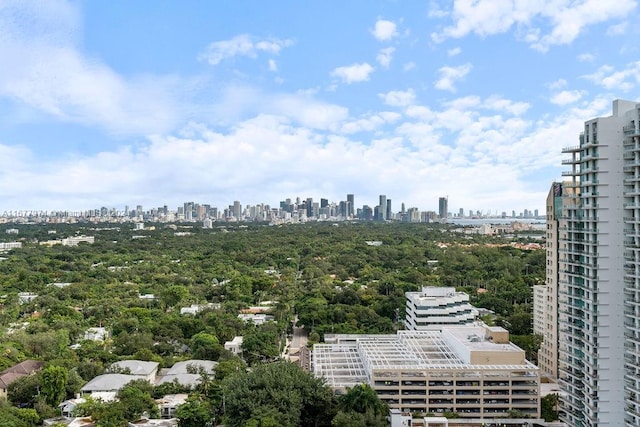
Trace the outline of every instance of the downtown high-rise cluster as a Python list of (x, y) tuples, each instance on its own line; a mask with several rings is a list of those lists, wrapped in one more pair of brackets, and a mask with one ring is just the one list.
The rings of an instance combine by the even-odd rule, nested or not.
[(613, 115), (586, 120), (578, 145), (562, 149), (567, 158), (562, 162), (566, 167), (563, 180), (552, 185), (547, 201), (547, 256), (546, 283), (534, 289), (534, 331), (545, 337), (539, 352), (539, 364), (542, 371), (558, 378), (561, 388), (561, 419), (571, 427), (596, 426), (640, 426), (640, 103), (617, 100), (613, 102)]

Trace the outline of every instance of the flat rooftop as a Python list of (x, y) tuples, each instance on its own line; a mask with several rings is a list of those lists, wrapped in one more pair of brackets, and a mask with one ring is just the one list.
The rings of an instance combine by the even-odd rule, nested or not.
[(314, 374), (325, 378), (332, 387), (349, 387), (365, 382), (375, 371), (408, 370), (418, 371), (441, 370), (521, 370), (538, 371), (537, 367), (524, 359), (524, 351), (510, 343), (503, 344), (493, 342), (487, 338), (486, 330), (480, 326), (443, 327), (443, 331), (398, 331), (396, 335), (350, 335), (341, 341), (339, 334), (333, 337), (335, 344), (314, 344), (312, 356)]

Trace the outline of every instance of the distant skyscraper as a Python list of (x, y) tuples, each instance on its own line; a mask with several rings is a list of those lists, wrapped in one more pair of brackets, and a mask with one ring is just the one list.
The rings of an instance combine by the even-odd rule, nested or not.
[(236, 219), (240, 219), (242, 214), (242, 207), (239, 201), (234, 201), (232, 211), (233, 211), (233, 215)]
[(328, 199), (324, 198), (321, 198), (320, 203), (320, 208), (324, 208), (328, 206)]
[(369, 205), (364, 205), (362, 209), (362, 217), (361, 219), (365, 220), (369, 220), (369, 221), (373, 219), (374, 212), (375, 211), (368, 206)]
[(386, 204), (386, 212), (385, 217), (388, 221), (389, 220), (393, 219), (392, 208), (392, 201), (391, 199), (387, 199)]
[(386, 199), (386, 195), (381, 195), (379, 196), (378, 215), (378, 219), (381, 220), (385, 220), (386, 218), (386, 204), (387, 206)]
[(448, 197), (440, 197), (439, 200), (439, 216), (441, 220), (442, 221), (446, 221), (448, 217)]
[(307, 198), (305, 203), (307, 216), (308, 217), (310, 218), (313, 217), (313, 198)]
[(344, 201), (341, 201), (340, 200), (338, 212), (339, 210), (339, 215), (345, 218), (349, 217), (348, 216), (348, 202)]
[(354, 194), (347, 194), (347, 202), (348, 206), (347, 207), (348, 211), (348, 215), (346, 216), (353, 217), (354, 217), (355, 207), (355, 205)]

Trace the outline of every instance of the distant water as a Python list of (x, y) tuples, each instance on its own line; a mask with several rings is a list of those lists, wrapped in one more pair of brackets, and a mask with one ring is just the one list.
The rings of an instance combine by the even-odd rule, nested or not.
[(457, 218), (449, 219), (447, 223), (464, 226), (480, 226), (484, 224), (497, 225), (508, 225), (513, 222), (517, 222), (531, 224), (536, 229), (543, 229), (546, 227), (546, 223), (544, 219), (524, 218), (508, 218)]

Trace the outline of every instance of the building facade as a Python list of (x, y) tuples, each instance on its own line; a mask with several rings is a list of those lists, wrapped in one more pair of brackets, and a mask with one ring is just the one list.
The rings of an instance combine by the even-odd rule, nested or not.
[(444, 327), (441, 331), (398, 331), (396, 335), (336, 335), (331, 344), (315, 344), (312, 353), (313, 372), (317, 376), (325, 378), (328, 384), (338, 393), (364, 382), (370, 385), (389, 407), (404, 412), (416, 412), (435, 415), (450, 412), (456, 413), (460, 418), (483, 419), (506, 418), (516, 409), (524, 416), (536, 419), (539, 415), (539, 396), (540, 380), (538, 368), (526, 360), (523, 350), (509, 342), (508, 333), (504, 328), (483, 326)]
[[(564, 209), (572, 207), (576, 200), (575, 189), (569, 182), (567, 185), (557, 182), (552, 184), (546, 202), (546, 260), (545, 283), (534, 286), (533, 333), (543, 337), (538, 354), (538, 365), (543, 373), (555, 379), (559, 378), (558, 367), (558, 329), (559, 251), (559, 239), (566, 240), (567, 230)], [(567, 296), (563, 294), (560, 298), (563, 302), (567, 302)]]
[(424, 286), (420, 292), (406, 292), (406, 311), (405, 326), (407, 330), (439, 330), (444, 326), (467, 325), (473, 324), (478, 315), (478, 310), (469, 303), (469, 295), (463, 292), (456, 292), (455, 288), (451, 287), (438, 287)]
[(439, 200), (439, 212), (438, 210), (440, 220), (445, 222), (448, 218), (448, 197), (440, 197)]
[(386, 195), (380, 195), (379, 197), (378, 214), (377, 220), (386, 220), (387, 206), (387, 200)]
[(586, 122), (578, 146), (562, 149), (568, 158), (562, 162), (570, 169), (562, 174), (569, 180), (562, 185), (570, 191), (564, 202), (557, 247), (558, 289), (559, 375), (564, 395), (561, 400), (561, 419), (571, 426), (640, 426), (640, 127), (640, 104), (616, 99), (611, 116), (595, 118)]

